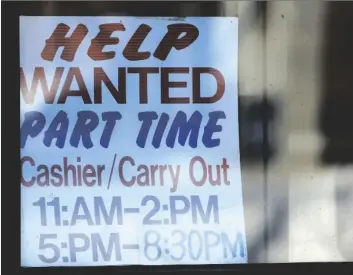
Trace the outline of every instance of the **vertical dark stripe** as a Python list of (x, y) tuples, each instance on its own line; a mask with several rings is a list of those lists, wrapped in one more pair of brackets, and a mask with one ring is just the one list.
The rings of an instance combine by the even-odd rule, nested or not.
[(262, 121), (263, 127), (262, 129), (263, 133), (262, 138), (263, 136), (262, 151), (263, 161), (264, 183), (264, 191), (263, 195), (264, 205), (264, 241), (265, 257), (265, 262), (268, 262), (269, 238), (269, 226), (268, 203), (268, 160), (269, 156), (268, 129), (268, 121), (269, 117), (268, 112), (267, 84), (267, 26), (268, 6), (268, 2), (266, 1), (256, 3), (259, 5), (258, 9), (261, 20), (261, 30), (263, 38), (263, 42), (262, 69), (263, 82), (262, 105)]

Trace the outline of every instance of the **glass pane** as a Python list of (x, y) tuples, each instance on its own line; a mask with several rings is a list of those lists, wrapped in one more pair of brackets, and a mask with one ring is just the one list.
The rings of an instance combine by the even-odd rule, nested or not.
[[(48, 2), (34, 6), (23, 4), (22, 15), (45, 15), (47, 19), (27, 18), (20, 31), (21, 51), (21, 67), (29, 71), (45, 62), (33, 56), (44, 44), (61, 19), (53, 16), (74, 16), (64, 22), (73, 26), (80, 20), (98, 32), (98, 22), (80, 16), (96, 15), (103, 24), (118, 19), (128, 20), (135, 29), (142, 23), (149, 24), (159, 31), (151, 35), (146, 45), (153, 47), (149, 56), (153, 55), (170, 24), (187, 23), (197, 26), (203, 40), (189, 54), (164, 63), (156, 59), (140, 63), (137, 67), (182, 67), (204, 67), (216, 64), (226, 76), (226, 87), (231, 87), (233, 94), (226, 89), (227, 97), (216, 106), (234, 120), (222, 125), (234, 129), (226, 147), (207, 153), (212, 162), (223, 153), (234, 161), (235, 170), (231, 177), (238, 185), (227, 193), (220, 187), (217, 192), (193, 190), (174, 195), (210, 196), (224, 194), (229, 205), (221, 207), (227, 218), (220, 223), (226, 228), (244, 233), (244, 240), (239, 247), (221, 234), (217, 235), (218, 253), (210, 250), (211, 233), (201, 236), (197, 230), (187, 235), (186, 240), (199, 238), (204, 245), (185, 261), (177, 257), (173, 260), (140, 260), (147, 255), (136, 243), (133, 249), (137, 251), (133, 261), (113, 263), (107, 259), (108, 265), (137, 264), (189, 264), (323, 262), (353, 261), (353, 230), (351, 224), (353, 216), (353, 122), (353, 60), (351, 31), (353, 27), (353, 2), (287, 1), (252, 2), (248, 1), (144, 3), (112, 2), (87, 2), (84, 6), (73, 3)], [(63, 243), (55, 247), (49, 242), (50, 234), (61, 234), (57, 227), (44, 230), (41, 238), (33, 229), (33, 238), (38, 237), (34, 245), (22, 244), (27, 256), (39, 261), (37, 248), (61, 252), (60, 261), (66, 265), (95, 265), (94, 257), (110, 258), (115, 242), (109, 240), (110, 249), (94, 236), (93, 244), (98, 254), (73, 263), (73, 251), (85, 250), (86, 238), (82, 235), (73, 237), (70, 257), (61, 255), (69, 244)], [(22, 218), (28, 234), (33, 223), (41, 218), (42, 227), (46, 223), (44, 211), (51, 211), (55, 225), (70, 222), (57, 216), (67, 211), (67, 205), (59, 205), (54, 195), (50, 200), (35, 194), (36, 200), (22, 191), (22, 203), (36, 209), (37, 218), (26, 212)], [(188, 150), (179, 150), (158, 152), (154, 148), (145, 150), (144, 158), (150, 160), (168, 159), (183, 162), (198, 151), (185, 136), (184, 145), (189, 146)], [(118, 107), (132, 117), (135, 110), (173, 112), (187, 109), (190, 114), (195, 111), (208, 113), (210, 106), (192, 105), (185, 107), (169, 105), (165, 109), (143, 102), (142, 106)], [(52, 163), (53, 159), (65, 155), (59, 150), (47, 151), (33, 146), (21, 153), (41, 155), (44, 162)], [(158, 208), (167, 208), (159, 199), (170, 199), (171, 193), (149, 194), (142, 204), (152, 203)], [(137, 137), (115, 136), (125, 154), (138, 152), (128, 143)], [(114, 216), (99, 204), (87, 207), (99, 211), (91, 217), (108, 220)], [(134, 231), (141, 245), (149, 236), (146, 230), (139, 232), (133, 223), (124, 229), (127, 235)], [(83, 149), (70, 152), (95, 160), (106, 157), (100, 153), (91, 154)], [(49, 118), (69, 105), (46, 105)], [(196, 208), (209, 218), (214, 205), (211, 199), (210, 211), (196, 203)], [(85, 196), (69, 189), (61, 191), (61, 196)], [(208, 260), (199, 259), (233, 252), (234, 256)], [(91, 59), (88, 63), (80, 62), (74, 65), (83, 69), (94, 68)], [(40, 46), (29, 40), (31, 33), (44, 41)], [(59, 266), (54, 258), (41, 260), (47, 266)], [(51, 67), (72, 66), (56, 58)], [(121, 44), (127, 43), (134, 32), (127, 30), (128, 36), (120, 36)], [(69, 234), (84, 234), (86, 227), (72, 229)], [(129, 133), (139, 128), (130, 121), (126, 127)], [(160, 79), (154, 81), (151, 88), (160, 91)], [(199, 88), (211, 87), (215, 83), (205, 81)], [(187, 254), (198, 245), (190, 241)], [(139, 191), (129, 197), (130, 203), (140, 195)], [(77, 212), (85, 202), (76, 199)], [(169, 248), (161, 248), (161, 255), (170, 254)], [(130, 61), (119, 61), (121, 66), (130, 67)], [(185, 46), (181, 44), (170, 50), (176, 52)], [(82, 110), (75, 105), (69, 106), (76, 112)], [(200, 231), (211, 230), (202, 223)], [(156, 17), (168, 17), (156, 24)], [(32, 78), (27, 75), (27, 85), (31, 85)], [(137, 91), (141, 79), (133, 84)], [(188, 202), (178, 197), (185, 207)], [(159, 226), (166, 226), (164, 217)], [(76, 241), (83, 241), (83, 246), (76, 245)], [(108, 227), (101, 226), (99, 230), (106, 231)], [(175, 141), (180, 143), (181, 138), (175, 136)], [(117, 199), (113, 204), (119, 205), (121, 201)], [(176, 39), (184, 39), (181, 33)], [(119, 49), (122, 58), (123, 45)], [(139, 54), (148, 50), (141, 48)], [(50, 81), (55, 78), (53, 70)], [(31, 164), (30, 159), (22, 160)], [(182, 81), (177, 77), (172, 81)], [(88, 41), (84, 46), (88, 49)], [(91, 84), (95, 81), (90, 77)]]

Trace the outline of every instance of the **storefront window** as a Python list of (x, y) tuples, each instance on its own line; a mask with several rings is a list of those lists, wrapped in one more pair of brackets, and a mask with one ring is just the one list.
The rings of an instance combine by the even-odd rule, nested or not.
[[(124, 226), (122, 200), (125, 188), (111, 196), (110, 210), (101, 205), (99, 195), (90, 194), (92, 204), (85, 202), (85, 193), (71, 188), (55, 191), (52, 197), (38, 195), (42, 189), (28, 195), (29, 180), (22, 181), (21, 188), (22, 236), (21, 259), (26, 267), (63, 266), (98, 266), (154, 265), (152, 258), (169, 253), (170, 248), (155, 247), (158, 254), (144, 252), (141, 237), (152, 246), (161, 238), (158, 232), (166, 225), (180, 222), (172, 215), (168, 221), (153, 215), (161, 209), (174, 208), (176, 214), (195, 209), (192, 219), (210, 220), (225, 227), (213, 234), (211, 228), (190, 229), (188, 235), (184, 235), (188, 222), (177, 230), (188, 245), (174, 260), (156, 260), (157, 265), (239, 264), (317, 262), (350, 262), (353, 258), (353, 188), (353, 84), (352, 79), (353, 61), (351, 32), (353, 27), (353, 2), (287, 1), (253, 2), (249, 1), (199, 2), (70, 2), (7, 3), (15, 17), (21, 15), (19, 40), (21, 76), (21, 144), (22, 178), (31, 179), (30, 167), (37, 165), (31, 154), (47, 162), (52, 175), (60, 181), (66, 181), (56, 172), (50, 159), (67, 155), (77, 156), (76, 163), (104, 159), (103, 150), (90, 153), (91, 141), (82, 134), (72, 133), (87, 126), (95, 117), (80, 126), (77, 117), (79, 111), (96, 112), (95, 104), (100, 104), (97, 121), (107, 121), (105, 131), (110, 131), (107, 120), (120, 121), (124, 115), (131, 118), (120, 135), (111, 135), (122, 149), (111, 157), (113, 163), (92, 168), (98, 185), (110, 182), (112, 176), (101, 171), (123, 159), (134, 166), (134, 153), (146, 161), (162, 159), (176, 165), (191, 160), (200, 165), (191, 176), (194, 186), (189, 190), (172, 185), (168, 193), (137, 190), (130, 194), (143, 198), (141, 205), (149, 205), (151, 211), (142, 214), (151, 224), (161, 222), (158, 230), (137, 234), (140, 243), (129, 249), (138, 251), (129, 263), (100, 260), (111, 258), (118, 244), (99, 235), (116, 225), (128, 235), (137, 229), (133, 219), (125, 219), (130, 226)], [(199, 142), (206, 148), (217, 147), (215, 132), (227, 131), (222, 141), (227, 147), (205, 150), (205, 154), (221, 177), (230, 164), (232, 174), (209, 194), (207, 208), (201, 198), (207, 191), (200, 191), (203, 162), (198, 146), (192, 143), (194, 127), (200, 134)], [(115, 29), (102, 38), (88, 53), (91, 59), (83, 58), (72, 43), (67, 53), (56, 51), (54, 44), (61, 39), (50, 36), (62, 20), (71, 29), (82, 23), (82, 36), (76, 34), (87, 50), (102, 24), (108, 24)], [(140, 68), (146, 68), (145, 73), (157, 75), (152, 88), (145, 83), (146, 88), (163, 93), (163, 81), (173, 88), (186, 88), (193, 94), (187, 106), (174, 106), (175, 102), (183, 103), (180, 98), (175, 101), (163, 95), (155, 96), (141, 90), (144, 82)], [(49, 68), (53, 68), (47, 80), (50, 86), (43, 108), (29, 107), (31, 88), (35, 89), (34, 67)], [(62, 76), (70, 85), (74, 76), (80, 84), (66, 93), (80, 93), (85, 90), (95, 96), (86, 98), (88, 104), (78, 109), (62, 94), (54, 98), (55, 80)], [(144, 155), (129, 143), (136, 126), (132, 117), (138, 115), (140, 121), (159, 120), (154, 137), (148, 140), (145, 132), (138, 132), (136, 145), (145, 150)], [(38, 129), (26, 120), (39, 111), (43, 113), (43, 119), (49, 123), (57, 114), (65, 116), (52, 130)], [(190, 88), (177, 75), (173, 80), (163, 77), (163, 68), (174, 67), (172, 72), (190, 74)], [(117, 108), (102, 104), (102, 83), (108, 88), (115, 100), (122, 102)], [(186, 134), (172, 134), (183, 114), (193, 119)], [(115, 59), (115, 63), (103, 63), (110, 53), (102, 53), (105, 45), (116, 45), (116, 55), (129, 61)], [(163, 185), (163, 172), (158, 171), (159, 179), (150, 178), (148, 185), (141, 174), (135, 179), (140, 186)], [(113, 85), (118, 80), (120, 89), (140, 89), (139, 98), (127, 94), (126, 99)], [(67, 121), (71, 127), (65, 139), (58, 131), (66, 122), (65, 111), (76, 109)], [(44, 233), (31, 232), (31, 223), (39, 212)], [(231, 185), (233, 180), (239, 184), (220, 201), (215, 201), (222, 196), (222, 184)], [(180, 57), (168, 54), (182, 51), (198, 39), (203, 42)], [(61, 240), (59, 226), (70, 225), (68, 243)], [(93, 256), (76, 259), (75, 253), (89, 249), (85, 246), (91, 246)], [(214, 107), (203, 103), (215, 103), (218, 92), (228, 99)], [(92, 140), (107, 148), (110, 141), (98, 135)], [(120, 79), (121, 75), (128, 73), (140, 75), (133, 81)], [(72, 197), (72, 206), (60, 205), (59, 198)], [(71, 211), (76, 214), (77, 222), (59, 216)], [(163, 127), (169, 132), (166, 142), (157, 136)], [(93, 231), (78, 220), (88, 220), (87, 216), (91, 215)], [(228, 120), (217, 130), (209, 125), (222, 119)], [(180, 175), (166, 164), (164, 170), (171, 169), (171, 183)], [(205, 96), (196, 92), (210, 87), (216, 92)], [(202, 124), (199, 117), (214, 116), (215, 121)], [(172, 39), (171, 24), (183, 29)], [(118, 222), (98, 227), (100, 218)], [(128, 33), (113, 42), (113, 31)], [(40, 178), (38, 167), (35, 181), (44, 187), (46, 180)], [(53, 249), (54, 255), (40, 254), (38, 249)], [(213, 75), (213, 80), (201, 80), (201, 72)], [(182, 254), (191, 249), (190, 260), (182, 260)], [(134, 185), (131, 174), (129, 179), (125, 178), (125, 187)], [(113, 75), (111, 67), (120, 67), (119, 76)], [(139, 214), (139, 210), (131, 207), (123, 211)], [(192, 249), (198, 245), (189, 238), (200, 239), (200, 249)], [(136, 46), (143, 32), (148, 39)], [(22, 207), (27, 204), (37, 208), (31, 212)], [(221, 203), (221, 222), (215, 210)], [(108, 109), (120, 117), (108, 118)], [(55, 179), (47, 178), (47, 185), (55, 185)], [(59, 148), (43, 150), (52, 143)], [(49, 210), (54, 221), (45, 220)], [(207, 250), (221, 242), (217, 251)], [(227, 230), (239, 232), (230, 238)], [(211, 260), (212, 253), (219, 253), (219, 258)], [(175, 43), (165, 51), (161, 50), (169, 43)], [(100, 73), (88, 76), (92, 68)], [(170, 104), (161, 109), (159, 101)], [(124, 104), (139, 99), (139, 104)], [(119, 173), (123, 173), (123, 164), (119, 164)], [(78, 67), (83, 75), (73, 73)], [(68, 143), (74, 148), (64, 151)], [(160, 201), (168, 198), (169, 206)], [(140, 58), (137, 64), (133, 69), (131, 64)], [(186, 144), (189, 149), (177, 151)], [(87, 186), (94, 185), (93, 181), (86, 181)], [(70, 256), (62, 252), (70, 248)], [(73, 68), (71, 76), (65, 71)], [(219, 185), (211, 178), (212, 186)], [(32, 246), (32, 238), (39, 238)], [(184, 200), (185, 191), (190, 196)], [(77, 178), (77, 185), (84, 184)], [(105, 112), (107, 117), (98, 117)]]

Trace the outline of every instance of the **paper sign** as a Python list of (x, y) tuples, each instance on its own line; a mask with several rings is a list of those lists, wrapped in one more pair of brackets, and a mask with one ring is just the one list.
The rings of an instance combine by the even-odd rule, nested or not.
[(154, 265), (247, 263), (247, 254), (243, 207), (239, 152), (237, 91), (238, 77), (238, 18), (152, 18), (114, 17), (20, 17), (21, 133), (21, 159), (22, 167), (21, 190), (21, 261), (23, 266), (32, 267), (59, 266)]

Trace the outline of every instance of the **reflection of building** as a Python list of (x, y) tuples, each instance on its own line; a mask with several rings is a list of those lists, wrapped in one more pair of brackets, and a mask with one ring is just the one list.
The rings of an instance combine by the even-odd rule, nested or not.
[[(338, 194), (344, 190), (349, 197), (347, 176), (352, 178), (352, 167), (347, 167), (345, 172), (333, 166), (323, 166), (320, 160), (326, 139), (332, 140), (334, 144), (327, 156), (337, 165), (353, 156), (351, 151), (352, 145), (353, 118), (352, 81), (351, 72), (353, 64), (350, 54), (351, 43), (348, 29), (352, 21), (351, 3), (323, 3), (311, 1), (303, 2), (278, 2), (268, 2), (267, 15), (267, 36), (263, 38), (260, 19), (256, 24), (257, 15), (255, 4), (242, 2), (235, 3), (227, 2), (225, 9), (229, 15), (239, 15), (240, 21), (239, 39), (240, 51), (240, 94), (246, 96), (257, 92), (259, 97), (265, 89), (270, 97), (278, 98), (280, 113), (274, 130), (278, 130), (277, 156), (267, 169), (267, 174), (263, 174), (263, 167), (243, 167), (243, 181), (245, 201), (262, 201), (263, 208), (246, 207), (247, 226), (250, 249), (252, 241), (263, 245), (254, 246), (268, 252), (260, 255), (248, 254), (255, 261), (343, 261), (352, 260), (353, 255), (347, 252), (352, 245), (353, 232), (348, 230), (343, 221), (352, 219), (352, 199), (342, 199)], [(264, 227), (264, 222), (255, 223), (253, 216), (258, 215), (259, 220), (263, 218), (265, 212), (269, 220), (267, 224), (270, 229), (266, 230), (262, 238), (256, 239), (258, 229), (253, 229), (256, 225)], [(282, 218), (275, 220), (277, 205), (286, 210)]]

